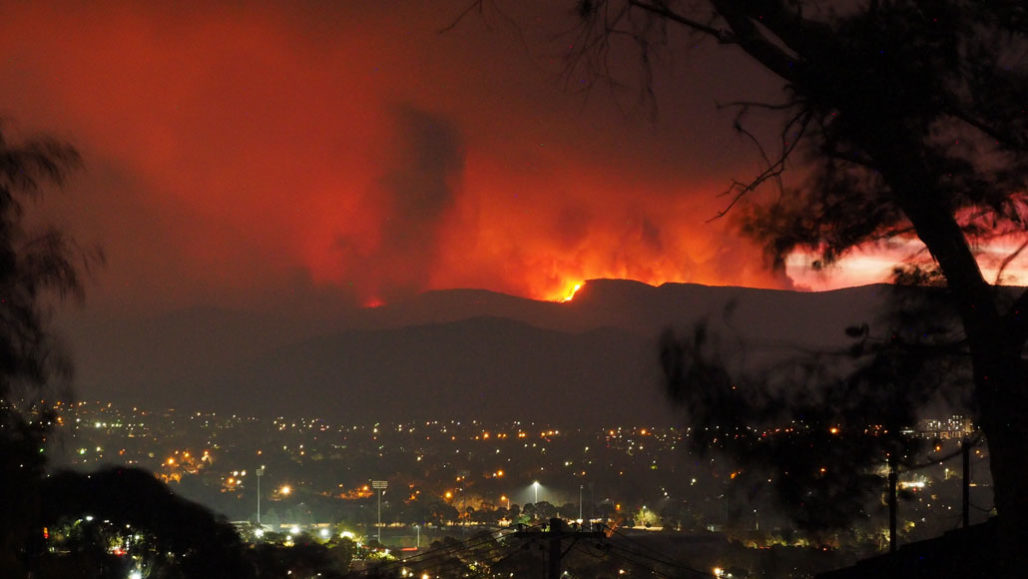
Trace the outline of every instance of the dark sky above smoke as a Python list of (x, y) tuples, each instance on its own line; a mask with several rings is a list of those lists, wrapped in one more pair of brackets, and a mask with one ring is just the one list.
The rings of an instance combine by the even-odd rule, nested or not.
[[(616, 51), (612, 71), (626, 86), (615, 89), (601, 82), (586, 91), (587, 75), (565, 75), (573, 22), (571, 2), (500, 2), (441, 34), (466, 4), (465, 0), (380, 2), (23, 2), (6, 6), (0, 25), (0, 110), (9, 132), (24, 135), (43, 130), (69, 140), (83, 152), (87, 169), (44, 207), (47, 217), (71, 228), (83, 243), (104, 246), (109, 264), (96, 275), (89, 295), (97, 306), (139, 311), (198, 304), (267, 306), (339, 300), (371, 305), (432, 288), (477, 287), (537, 298), (558, 299), (583, 279), (606, 277), (786, 288), (791, 280), (763, 269), (759, 250), (730, 233), (729, 220), (708, 221), (727, 201), (717, 197), (733, 177), (744, 178), (758, 169), (758, 154), (730, 129), (734, 112), (718, 109), (717, 102), (773, 96), (778, 83), (734, 53), (681, 36), (657, 68), (655, 122), (638, 100), (637, 68), (629, 53)], [(875, 279), (853, 266), (830, 283), (838, 285)]]

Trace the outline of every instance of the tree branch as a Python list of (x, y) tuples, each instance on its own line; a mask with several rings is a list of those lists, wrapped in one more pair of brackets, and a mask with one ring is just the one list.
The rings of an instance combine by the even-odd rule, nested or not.
[(738, 45), (751, 56), (771, 71), (785, 80), (792, 82), (796, 81), (795, 59), (762, 34), (750, 17), (746, 3), (733, 0), (711, 0), (711, 2), (730, 27), (734, 35), (734, 43)]
[(956, 106), (952, 105), (946, 108), (948, 113), (955, 118), (978, 130), (984, 134), (1012, 150), (1017, 151), (1028, 151), (1028, 142), (1021, 136), (991, 125), (975, 117), (969, 113)]
[[(734, 128), (753, 142), (767, 165), (765, 169), (748, 183), (736, 181), (720, 196), (733, 195), (727, 206), (706, 222), (710, 222), (722, 218), (736, 206), (743, 197), (757, 189), (764, 183), (771, 179), (779, 179), (785, 170), (785, 163), (800, 141), (811, 118), (807, 111), (802, 110), (791, 118), (785, 125), (781, 133), (782, 143), (782, 149), (778, 157), (772, 161), (757, 138), (737, 122)], [(795, 138), (791, 140), (787, 138), (789, 131), (798, 123), (799, 131)]]
[(1026, 289), (1015, 301), (1005, 316), (1004, 322), (1010, 337), (1014, 343), (1022, 347), (1028, 339), (1028, 289)]
[(649, 2), (644, 2), (637, 0), (629, 0), (629, 5), (689, 28), (694, 31), (702, 33), (715, 39), (720, 43), (725, 44), (730, 44), (734, 42), (733, 36), (730, 31), (717, 29), (681, 15), (673, 11), (665, 5), (655, 5)]
[(452, 30), (465, 19), (466, 16), (475, 11), (481, 14), (483, 10), (483, 0), (474, 0), (455, 18), (450, 23), (439, 30), (440, 34), (446, 33)]
[(993, 285), (999, 285), (1003, 273), (1010, 263), (1020, 255), (1028, 246), (1028, 241), (1024, 241), (1019, 247), (1004, 258), (999, 267), (994, 280)]

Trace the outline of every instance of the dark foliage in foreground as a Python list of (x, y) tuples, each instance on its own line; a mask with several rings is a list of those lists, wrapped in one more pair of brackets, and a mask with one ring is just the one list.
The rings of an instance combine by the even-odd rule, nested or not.
[[(572, 71), (606, 74), (608, 54), (617, 49), (635, 50), (648, 77), (657, 53), (674, 45), (675, 32), (683, 31), (740, 52), (782, 81), (781, 102), (738, 102), (737, 132), (757, 144), (765, 166), (756, 176), (732, 184), (726, 192), (742, 232), (764, 245), (771, 266), (782, 267), (786, 257), (798, 249), (819, 256), (814, 266), (827, 266), (858, 246), (895, 241), (920, 241), (928, 253), (916, 258), (943, 283), (945, 300), (957, 319), (972, 385), (969, 396), (987, 443), (1004, 550), (1012, 570), (1026, 565), (1024, 520), (1028, 519), (1028, 494), (1021, 491), (1028, 474), (1028, 371), (1023, 355), (1028, 337), (1028, 291), (1011, 297), (999, 288), (1004, 268), (1025, 249), (1028, 220), (1028, 58), (1028, 8), (1018, 0), (871, 0), (860, 2), (821, 2), (798, 0), (582, 0), (576, 3), (582, 26), (572, 56)], [(865, 377), (815, 380), (823, 385), (836, 384), (821, 400), (782, 400), (806, 415), (814, 430), (837, 418), (831, 410), (818, 411), (810, 404), (840, 404), (857, 412), (880, 403), (883, 422), (903, 418), (902, 404), (918, 403), (921, 397), (906, 390), (905, 376), (920, 364), (882, 352), (878, 362), (853, 368)], [(696, 354), (682, 353), (688, 364), (667, 363), (673, 389), (680, 381), (710, 380), (705, 388), (731, 387), (733, 382), (711, 370)], [(745, 116), (760, 113), (776, 117), (781, 127), (773, 146), (765, 147), (745, 127)], [(730, 392), (690, 399), (702, 418), (702, 403), (719, 408), (735, 403)], [(873, 379), (883, 386), (864, 391), (873, 397), (867, 405), (850, 397), (853, 384)], [(999, 259), (979, 255), (983, 243), (1003, 241), (1013, 250)], [(708, 347), (700, 334), (677, 342), (679, 349)], [(781, 178), (789, 167), (802, 169), (797, 187)], [(990, 284), (979, 266), (978, 257), (999, 270)], [(819, 478), (803, 474), (807, 483), (818, 489)], [(886, 387), (900, 387), (900, 393), (882, 393)], [(810, 378), (800, 375), (794, 380), (801, 385)]]

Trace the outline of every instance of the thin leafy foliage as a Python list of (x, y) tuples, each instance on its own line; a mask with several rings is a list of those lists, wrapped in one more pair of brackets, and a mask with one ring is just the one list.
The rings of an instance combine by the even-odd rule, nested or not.
[[(634, 51), (647, 79), (672, 29), (742, 52), (780, 80), (783, 99), (772, 104), (739, 100), (735, 130), (756, 145), (763, 165), (757, 175), (730, 183), (725, 212), (742, 234), (762, 244), (768, 265), (779, 269), (797, 251), (810, 256), (814, 268), (827, 268), (854, 250), (871, 246), (920, 246), (897, 271), (896, 283), (903, 288), (874, 340), (870, 330), (853, 329), (850, 350), (798, 358), (756, 375), (740, 374), (703, 325), (684, 335), (667, 334), (661, 355), (672, 398), (688, 408), (699, 448), (726, 448), (748, 464), (777, 472), (781, 500), (806, 527), (841, 526), (847, 519), (832, 508), (857, 514), (875, 462), (904, 459), (913, 451), (898, 430), (913, 423), (918, 408), (939, 396), (957, 399), (973, 412), (989, 444), (997, 504), (1012, 552), (1028, 503), (1019, 489), (1028, 478), (1023, 457), (1028, 448), (1028, 382), (1023, 354), (1028, 336), (1028, 293), (995, 287), (1028, 245), (1028, 9), (1023, 2), (970, 0), (821, 2), (794, 0), (579, 0), (580, 40), (570, 56), (571, 66), (603, 78), (615, 39), (630, 39), (619, 47)], [(753, 113), (778, 118), (780, 131), (774, 143), (760, 143), (742, 121)], [(743, 430), (792, 423), (799, 424), (786, 435), (759, 441)], [(997, 268), (992, 284), (985, 279), (978, 261)], [(989, 257), (990, 248), (1012, 247), (1000, 258)], [(711, 435), (729, 427), (733, 436)], [(833, 471), (858, 474), (833, 478)]]
[(50, 327), (51, 303), (49, 296), (83, 299), (82, 270), (103, 257), (97, 252), (84, 252), (61, 230), (54, 228), (32, 231), (25, 228), (27, 205), (38, 199), (48, 187), (64, 185), (70, 173), (81, 165), (80, 155), (70, 146), (45, 136), (13, 144), (0, 130), (0, 565), (12, 572), (26, 564), (28, 539), (38, 517), (41, 498), (38, 491), (46, 462), (46, 450), (56, 417), (51, 405), (55, 396), (68, 396), (71, 361)]

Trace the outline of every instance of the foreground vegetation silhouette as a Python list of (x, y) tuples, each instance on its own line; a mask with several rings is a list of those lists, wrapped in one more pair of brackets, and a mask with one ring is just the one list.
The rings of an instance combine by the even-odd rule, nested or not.
[(78, 258), (82, 255), (61, 231), (53, 228), (31, 233), (24, 226), (25, 205), (39, 196), (47, 185), (62, 184), (70, 171), (80, 164), (79, 154), (69, 146), (49, 138), (38, 138), (19, 144), (11, 144), (0, 130), (0, 566), (14, 576), (25, 573), (29, 544), (40, 532), (40, 507), (45, 498), (40, 494), (40, 484), (44, 476), (45, 452), (55, 417), (45, 401), (66, 389), (71, 366), (66, 355), (48, 329), (48, 298), (52, 295), (81, 297), (83, 292)]
[[(54, 298), (83, 298), (82, 272), (103, 259), (99, 251), (85, 251), (57, 228), (30, 231), (25, 227), (26, 204), (35, 200), (50, 186), (61, 186), (82, 161), (76, 151), (68, 145), (44, 136), (12, 144), (0, 130), (0, 568), (4, 577), (93, 577), (116, 571), (124, 577), (132, 564), (146, 563), (153, 577), (252, 577), (252, 566), (244, 562), (242, 546), (234, 529), (200, 506), (177, 497), (150, 474), (140, 470), (120, 468), (89, 473), (47, 473), (47, 457), (59, 418), (54, 409), (55, 400), (70, 398), (71, 360), (48, 326)], [(110, 549), (115, 536), (132, 536), (144, 546), (150, 557), (120, 559)], [(49, 547), (59, 539), (63, 545), (60, 553)], [(67, 530), (66, 537), (51, 536), (51, 531)]]
[[(609, 76), (611, 54), (633, 50), (649, 77), (661, 51), (673, 49), (683, 32), (744, 54), (782, 82), (780, 102), (737, 102), (737, 131), (756, 144), (766, 164), (760, 173), (727, 189), (727, 209), (742, 233), (763, 244), (771, 267), (783, 268), (786, 257), (798, 251), (816, 255), (815, 267), (826, 267), (857, 248), (878, 244), (919, 242), (928, 252), (901, 268), (904, 281), (937, 281), (961, 333), (952, 353), (964, 361), (969, 376), (971, 407), (988, 444), (1002, 556), (1009, 572), (1024, 567), (1028, 559), (1022, 547), (1028, 515), (1028, 495), (1021, 490), (1028, 478), (1028, 378), (1024, 357), (1028, 328), (1028, 292), (1012, 293), (999, 288), (1005, 268), (1028, 246), (1025, 229), (1028, 183), (1028, 76), (1028, 11), (1023, 2), (1008, 0), (881, 0), (822, 2), (798, 0), (581, 0), (575, 3), (581, 24), (569, 74)], [(894, 349), (853, 368), (855, 375), (823, 380), (820, 398), (766, 397), (764, 413), (774, 414), (782, 403), (809, 422), (817, 434), (775, 451), (776, 456), (814, 457), (830, 443), (829, 427), (846, 409), (878, 407), (883, 419), (895, 425), (912, 417), (911, 405), (922, 401), (923, 388), (907, 388), (910, 381), (934, 382), (909, 350)], [(709, 337), (701, 330), (690, 336), (666, 339), (663, 355), (672, 391), (689, 403), (691, 413), (710, 423), (737, 424), (756, 417), (730, 389), (737, 384), (709, 356)], [(788, 470), (799, 482), (783, 485), (781, 498), (803, 522), (839, 526), (846, 517), (812, 521), (826, 505), (854, 517), (870, 463), (904, 451), (864, 441), (847, 447), (853, 480), (827, 485), (819, 467), (810, 463)], [(747, 115), (771, 115), (781, 123), (774, 147), (765, 147), (745, 126)], [(742, 448), (738, 458), (758, 464), (764, 459)], [(998, 271), (990, 281), (981, 271), (980, 259)], [(991, 260), (982, 248), (1005, 249), (1007, 253)], [(712, 442), (701, 435), (696, 441), (702, 447)], [(822, 490), (823, 501), (809, 501)], [(812, 376), (793, 376), (801, 384)]]

